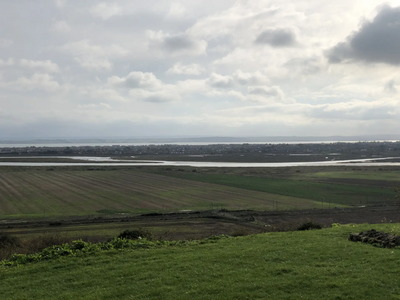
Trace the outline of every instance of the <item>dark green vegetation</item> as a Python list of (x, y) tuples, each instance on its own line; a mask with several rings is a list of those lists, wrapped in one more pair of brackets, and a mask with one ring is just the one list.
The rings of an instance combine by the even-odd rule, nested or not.
[(9, 267), (59, 258), (67, 256), (81, 256), (87, 254), (93, 254), (97, 252), (128, 249), (132, 250), (160, 248), (165, 247), (203, 244), (216, 241), (227, 236), (220, 235), (222, 236), (212, 236), (206, 239), (198, 241), (152, 241), (138, 237), (134, 238), (127, 238), (117, 237), (105, 242), (95, 243), (86, 242), (82, 240), (76, 240), (69, 243), (55, 244), (45, 248), (37, 253), (27, 254), (14, 254), (9, 259), (0, 261), (0, 267), (5, 266)]
[[(225, 174), (216, 174), (193, 172), (159, 171), (159, 174), (185, 179), (207, 183), (211, 183), (255, 191), (272, 193), (272, 194), (295, 197), (312, 200), (318, 202), (320, 207), (325, 203), (325, 208), (333, 207), (339, 204), (351, 206), (393, 204), (395, 201), (395, 192), (391, 185), (387, 186), (387, 177), (396, 184), (400, 182), (400, 177), (398, 172), (376, 172), (372, 173), (366, 172), (327, 172), (323, 173), (319, 172), (302, 174), (296, 173), (286, 177), (278, 176), (274, 177), (267, 174), (249, 176)], [(345, 179), (339, 182), (330, 180), (332, 178)], [(360, 179), (357, 183), (352, 182), (349, 178)], [(386, 186), (381, 185), (383, 180)]]
[(296, 229), (300, 231), (311, 230), (322, 229), (322, 225), (321, 224), (310, 221), (309, 221), (301, 224), (301, 225)]
[(363, 231), (373, 228), (387, 232), (399, 232), (400, 224), (364, 225), (342, 226), (329, 229), (280, 233), (272, 233), (235, 238), (221, 239), (214, 243), (197, 244), (182, 246), (163, 247), (154, 249), (116, 250), (97, 252), (79, 257), (63, 257), (24, 265), (18, 268), (12, 267), (0, 267), (0, 293), (4, 299), (75, 299), (79, 298), (92, 299), (300, 299), (398, 299), (400, 295), (398, 280), (400, 273), (400, 267), (397, 263), (400, 257), (400, 249), (384, 249), (365, 244), (348, 242), (349, 233)]

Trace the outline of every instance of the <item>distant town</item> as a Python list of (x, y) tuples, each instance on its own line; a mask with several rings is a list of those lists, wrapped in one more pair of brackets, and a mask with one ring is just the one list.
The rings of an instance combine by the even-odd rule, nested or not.
[(149, 157), (158, 156), (180, 157), (184, 156), (192, 158), (199, 156), (216, 156), (220, 155), (225, 156), (234, 155), (239, 156), (254, 155), (263, 157), (279, 155), (294, 156), (305, 156), (328, 155), (333, 158), (338, 157), (346, 158), (365, 157), (400, 156), (400, 141), (395, 142), (359, 142), (353, 143), (345, 142), (325, 143), (273, 144), (269, 143), (261, 144), (251, 144), (247, 143), (239, 144), (220, 144), (198, 145), (178, 145), (174, 144), (156, 145), (122, 145), (100, 146), (68, 146), (64, 147), (50, 146), (44, 146), (38, 147), (34, 146), (24, 147), (4, 147), (0, 148), (0, 156), (6, 157), (9, 156), (116, 156), (120, 157), (129, 156), (137, 156), (145, 158)]

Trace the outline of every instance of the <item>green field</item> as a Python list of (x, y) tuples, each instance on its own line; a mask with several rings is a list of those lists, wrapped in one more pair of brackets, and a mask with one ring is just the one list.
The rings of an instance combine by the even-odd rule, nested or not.
[[(185, 179), (207, 183), (211, 183), (255, 191), (272, 193), (274, 194), (308, 199), (320, 202), (324, 201), (326, 205), (330, 202), (332, 206), (336, 204), (358, 206), (368, 204), (393, 203), (395, 194), (394, 189), (373, 186), (344, 184), (314, 182), (306, 179), (314, 176), (319, 173), (311, 173), (304, 175), (299, 175), (292, 179), (286, 179), (263, 177), (245, 176), (218, 174), (195, 174), (187, 172), (171, 172), (159, 171), (159, 174)], [(335, 176), (336, 172), (330, 172), (329, 176)], [(318, 178), (322, 178), (325, 173), (321, 173)], [(376, 173), (375, 178), (379, 178), (380, 173)], [(394, 173), (392, 177), (397, 178), (398, 174)], [(363, 173), (354, 175), (363, 176)], [(383, 178), (388, 177), (387, 172)], [(338, 173), (342, 175), (348, 173)], [(339, 179), (341, 175), (337, 175)]]
[(111, 214), (125, 214), (149, 212), (164, 212), (185, 210), (228, 209), (248, 209), (265, 210), (274, 209), (274, 205), (278, 202), (280, 209), (297, 208), (310, 208), (318, 205), (315, 201), (295, 196), (277, 195), (272, 192), (243, 189), (219, 184), (206, 183), (131, 170), (122, 170), (90, 171), (86, 170), (78, 171), (52, 171), (40, 170), (5, 172), (0, 173), (0, 218), (54, 217)]
[(398, 283), (400, 272), (400, 250), (376, 248), (370, 245), (347, 241), (349, 233), (362, 231), (373, 228), (386, 231), (399, 230), (400, 224), (388, 224), (372, 225), (364, 224), (312, 231), (299, 232), (273, 233), (219, 240), (214, 243), (167, 247), (157, 249), (112, 251), (78, 257), (68, 257), (23, 265), (19, 267), (0, 267), (0, 292), (2, 299), (211, 299), (400, 299), (400, 287)]
[(323, 208), (342, 206), (381, 205), (394, 203), (394, 188), (400, 181), (399, 172), (370, 172), (366, 171), (348, 172), (341, 171), (292, 173), (288, 175), (283, 174), (288, 170), (264, 176), (268, 171), (262, 170), (254, 176), (196, 172), (192, 172), (192, 167), (183, 171), (168, 171), (157, 168), (106, 168), (102, 170), (69, 169), (53, 168), (21, 169), (15, 168), (10, 171), (0, 170), (0, 218), (5, 219), (32, 218), (55, 218), (75, 216), (126, 215), (150, 212), (168, 212), (186, 210), (197, 210), (224, 209), (233, 210), (244, 209), (261, 210)]
[(359, 179), (375, 181), (383, 181), (381, 180), (390, 181), (395, 181), (400, 183), (400, 172), (371, 172), (365, 171), (361, 172), (351, 171), (347, 171), (343, 172), (318, 172), (307, 174), (302, 174), (301, 177), (316, 178), (338, 178)]

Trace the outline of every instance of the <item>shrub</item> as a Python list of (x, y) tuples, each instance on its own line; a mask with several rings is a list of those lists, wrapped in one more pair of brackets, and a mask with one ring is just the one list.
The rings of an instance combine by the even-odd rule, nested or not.
[(303, 223), (296, 229), (299, 231), (311, 230), (316, 229), (322, 229), (322, 226), (320, 224), (310, 221), (308, 221)]
[(25, 241), (23, 246), (25, 250), (24, 252), (31, 253), (35, 253), (53, 245), (59, 245), (70, 242), (70, 238), (69, 238), (65, 235), (58, 233), (47, 233), (29, 239)]
[(81, 240), (74, 241), (70, 244), (55, 245), (45, 248), (41, 252), (33, 254), (14, 254), (7, 260), (0, 261), (0, 266), (16, 266), (23, 264), (57, 258), (65, 256), (79, 256), (87, 254), (93, 254), (97, 252), (115, 250), (135, 250), (168, 247), (179, 247), (204, 244), (209, 243), (215, 243), (224, 238), (228, 238), (228, 236), (223, 235), (219, 236), (210, 236), (209, 238), (197, 241), (150, 241), (145, 238), (136, 241), (122, 238), (115, 238), (107, 242), (94, 244), (94, 243), (85, 242)]
[(152, 240), (153, 236), (152, 235), (149, 231), (145, 229), (140, 228), (138, 229), (130, 230), (126, 230), (120, 233), (117, 238), (122, 239), (127, 239), (134, 240), (146, 238), (148, 240)]
[(242, 228), (237, 228), (239, 229), (235, 229), (232, 233), (231, 236), (236, 237), (240, 236), (244, 236), (249, 235), (249, 233), (246, 229)]

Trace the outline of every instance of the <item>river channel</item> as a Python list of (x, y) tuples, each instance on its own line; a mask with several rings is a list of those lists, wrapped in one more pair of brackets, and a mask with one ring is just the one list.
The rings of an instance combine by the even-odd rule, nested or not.
[[(0, 162), (0, 166), (21, 166), (25, 167), (32, 166), (46, 166), (50, 167), (57, 166), (179, 166), (202, 167), (243, 167), (247, 168), (254, 167), (278, 167), (323, 166), (400, 166), (400, 162), (387, 162), (387, 160), (399, 159), (399, 157), (391, 157), (367, 159), (342, 160), (307, 162), (278, 162), (274, 163), (268, 162), (255, 162), (251, 163), (239, 162), (207, 162), (185, 161), (167, 161), (145, 160), (120, 160), (109, 157), (84, 157), (76, 156), (72, 157), (64, 156), (59, 156), (45, 157), (23, 157), (23, 159), (46, 158), (84, 160), (88, 162), (17, 162), (13, 161), (7, 162)], [(15, 159), (17, 157), (7, 157)]]

